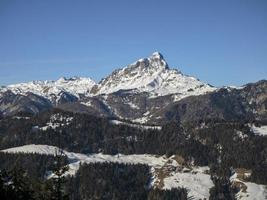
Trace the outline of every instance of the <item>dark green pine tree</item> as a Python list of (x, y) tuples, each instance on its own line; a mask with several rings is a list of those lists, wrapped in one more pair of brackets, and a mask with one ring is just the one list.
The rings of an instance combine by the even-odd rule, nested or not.
[(25, 173), (22, 169), (13, 169), (12, 171), (8, 172), (7, 172), (3, 170), (0, 171), (0, 199), (3, 200), (31, 200), (35, 199), (33, 197), (34, 193), (32, 189), (31, 184), (27, 177)]
[(65, 179), (64, 174), (68, 171), (69, 167), (65, 165), (63, 157), (65, 156), (64, 151), (59, 147), (61, 147), (61, 143), (62, 129), (60, 129), (58, 136), (58, 148), (55, 153), (56, 159), (55, 166), (53, 172), (54, 175), (52, 179), (53, 187), (52, 186), (51, 200), (67, 200), (69, 199), (69, 195), (64, 192), (64, 183), (66, 182)]

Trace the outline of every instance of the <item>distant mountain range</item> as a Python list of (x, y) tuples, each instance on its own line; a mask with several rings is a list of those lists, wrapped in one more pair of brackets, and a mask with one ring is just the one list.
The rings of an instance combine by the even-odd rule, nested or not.
[(238, 88), (231, 87), (217, 88), (203, 82), (193, 77), (182, 74), (180, 71), (170, 68), (167, 63), (159, 52), (156, 52), (147, 58), (143, 58), (123, 68), (116, 70), (98, 83), (89, 78), (76, 77), (70, 78), (61, 78), (56, 81), (35, 81), (5, 86), (0, 87), (0, 112), (2, 116), (14, 115), (20, 112), (26, 112), (35, 114), (41, 111), (54, 107), (58, 107), (64, 110), (92, 114), (98, 116), (110, 117), (122, 120), (126, 120), (137, 123), (161, 124), (173, 120), (181, 122), (189, 120), (199, 120), (216, 118), (229, 120), (248, 119), (267, 119), (267, 81), (265, 80)]

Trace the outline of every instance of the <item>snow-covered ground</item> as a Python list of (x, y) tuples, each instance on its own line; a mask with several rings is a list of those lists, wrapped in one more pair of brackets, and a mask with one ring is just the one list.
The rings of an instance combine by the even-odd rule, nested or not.
[(253, 123), (251, 126), (250, 124), (251, 131), (255, 133), (256, 135), (263, 136), (267, 136), (267, 126), (265, 125), (266, 126), (256, 127)]
[(110, 121), (112, 124), (119, 125), (125, 125), (130, 126), (135, 128), (144, 129), (154, 129), (161, 130), (161, 126), (151, 126), (138, 124), (130, 123), (125, 122), (117, 120), (112, 120)]
[(255, 183), (243, 181), (238, 178), (237, 177), (237, 173), (234, 173), (231, 177), (230, 179), (232, 183), (244, 185), (243, 186), (242, 188), (235, 197), (239, 200), (263, 200), (267, 199), (267, 186), (265, 185), (255, 184)]
[(33, 129), (38, 129), (44, 131), (48, 130), (49, 129), (55, 129), (62, 126), (62, 127), (67, 126), (72, 122), (73, 118), (74, 117), (70, 117), (64, 116), (58, 113), (58, 114), (51, 115), (50, 119), (51, 120), (47, 122), (45, 126), (40, 127), (38, 126), (34, 126)]
[[(64, 151), (64, 153), (69, 159), (69, 171), (66, 173), (69, 175), (75, 175), (81, 163), (112, 162), (134, 164), (145, 164), (151, 167), (151, 171), (153, 176), (151, 187), (158, 187), (157, 183), (162, 180), (162, 185), (161, 189), (167, 189), (179, 187), (184, 187), (188, 190), (189, 194), (187, 194), (195, 199), (209, 198), (209, 189), (214, 186), (207, 171), (210, 169), (207, 167), (197, 167), (195, 166), (190, 169), (185, 167), (181, 165), (176, 161), (174, 156), (169, 158), (162, 156), (153, 155), (147, 154), (141, 154), (125, 155), (121, 154), (113, 155), (106, 155), (101, 153), (93, 154), (88, 154), (88, 155)], [(60, 150), (57, 147), (45, 145), (33, 145), (28, 145), (16, 147), (8, 149), (2, 150), (3, 152), (14, 153), (24, 152), (25, 153), (34, 153), (54, 155)], [(164, 176), (160, 175), (161, 171), (169, 171)]]
[[(193, 199), (209, 199), (209, 189), (214, 186), (209, 174), (209, 167), (199, 167), (195, 166), (185, 167), (173, 156), (169, 158), (165, 156), (159, 156), (147, 154), (141, 154), (125, 155), (121, 154), (113, 155), (108, 155), (100, 153), (94, 154), (83, 154), (64, 151), (64, 153), (69, 159), (69, 170), (66, 175), (75, 175), (81, 163), (93, 163), (100, 162), (98, 163), (109, 162), (136, 164), (145, 164), (151, 167), (151, 170), (153, 177), (150, 187), (157, 187), (163, 189), (169, 189), (179, 187), (185, 187), (188, 191), (188, 195), (193, 197)], [(245, 189), (240, 191), (237, 195), (237, 199), (242, 200), (262, 200), (267, 198), (267, 186), (244, 181), (237, 178), (236, 172), (231, 178), (232, 183), (236, 182), (243, 185)], [(17, 153), (21, 152), (26, 153), (34, 153), (51, 155), (55, 155), (59, 150), (57, 147), (45, 145), (36, 145), (32, 144), (30, 145), (21, 146), (3, 150), (3, 152), (13, 153)]]
[(30, 144), (32, 145), (27, 145), (11, 148), (5, 150), (1, 150), (2, 152), (15, 153), (33, 153), (49, 155), (55, 155), (57, 151), (58, 153), (60, 149), (54, 146), (44, 145), (40, 145)]
[[(146, 164), (153, 167), (160, 167), (164, 165), (166, 163), (168, 159), (164, 156), (159, 156), (147, 154), (137, 154), (125, 155), (121, 154), (113, 155), (109, 155), (100, 153), (94, 154), (87, 154), (89, 155), (84, 154), (76, 153), (65, 151), (63, 151), (66, 156), (72, 161), (91, 163), (98, 162), (116, 162), (120, 163), (139, 164)], [(54, 146), (44, 145), (38, 145), (32, 144), (30, 145), (26, 145), (2, 150), (2, 152), (15, 153), (20, 153), (18, 152), (27, 153), (33, 153), (51, 155), (55, 155), (56, 152), (60, 152), (58, 148)]]
[[(209, 167), (202, 167), (192, 166), (189, 168), (183, 166), (177, 162), (174, 156), (169, 158), (163, 156), (159, 156), (147, 154), (141, 154), (125, 155), (121, 154), (113, 155), (108, 155), (100, 153), (94, 154), (83, 154), (64, 151), (64, 153), (69, 159), (69, 168), (68, 175), (75, 175), (81, 163), (112, 162), (134, 164), (145, 164), (151, 167), (151, 171), (153, 174), (153, 178), (151, 187), (157, 187), (159, 182), (162, 182), (162, 189), (169, 189), (177, 187), (184, 187), (189, 191), (188, 195), (194, 197), (194, 199), (204, 199), (209, 197), (209, 190), (213, 185), (209, 173)], [(255, 200), (266, 199), (267, 195), (267, 186), (243, 181), (237, 178), (236, 172), (231, 178), (231, 181), (241, 183), (246, 187), (245, 191), (240, 191), (237, 195), (237, 199), (248, 200)], [(59, 151), (58, 147), (46, 145), (36, 145), (32, 144), (1, 150), (4, 152), (13, 153), (17, 153), (21, 152), (26, 153), (34, 153), (50, 155), (54, 155)]]
[(213, 187), (213, 183), (211, 179), (210, 180), (210, 175), (205, 173), (206, 170), (210, 170), (206, 167), (199, 167), (198, 170), (193, 170), (187, 173), (181, 172), (174, 172), (168, 177), (164, 179), (164, 185), (163, 189), (170, 189), (174, 187), (183, 187), (187, 189), (188, 189), (189, 195), (190, 196), (197, 197), (201, 199), (207, 198), (208, 200), (209, 194), (209, 190), (206, 189), (209, 188)]

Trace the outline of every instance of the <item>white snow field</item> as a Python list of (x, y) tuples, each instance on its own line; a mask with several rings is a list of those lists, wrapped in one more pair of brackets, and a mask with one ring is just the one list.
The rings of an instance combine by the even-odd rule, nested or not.
[(267, 136), (267, 126), (265, 125), (266, 126), (257, 127), (253, 124), (254, 125), (250, 125), (250, 128), (252, 132), (253, 132), (257, 135), (262, 136)]
[(153, 126), (138, 124), (130, 123), (118, 120), (110, 120), (111, 125), (112, 124), (119, 125), (125, 125), (136, 128), (141, 129), (147, 129), (145, 130), (150, 129), (154, 129), (161, 130), (162, 127), (160, 126)]
[(199, 167), (198, 170), (191, 170), (193, 171), (187, 173), (181, 172), (175, 172), (171, 174), (172, 175), (164, 179), (164, 189), (170, 189), (176, 187), (183, 187), (187, 189), (188, 189), (188, 196), (197, 197), (197, 199), (204, 199), (204, 198), (208, 199), (209, 195), (209, 190), (206, 188), (210, 188), (214, 185), (211, 179), (209, 174), (205, 174), (205, 171), (210, 169), (207, 167)]
[(267, 199), (267, 187), (266, 185), (262, 185), (250, 182), (246, 182), (241, 180), (237, 178), (237, 173), (236, 173), (232, 175), (230, 179), (232, 183), (234, 182), (239, 184), (243, 184), (245, 189), (243, 190), (241, 190), (237, 193), (236, 198), (239, 200), (263, 200)]
[[(209, 174), (209, 166), (201, 167), (193, 166), (187, 167), (183, 166), (176, 161), (175, 156), (170, 157), (147, 154), (141, 154), (125, 155), (121, 154), (113, 155), (108, 155), (100, 153), (94, 154), (83, 154), (63, 151), (69, 160), (69, 170), (65, 175), (75, 175), (81, 163), (95, 163), (112, 162), (130, 164), (145, 164), (151, 167), (151, 170), (153, 178), (150, 187), (157, 187), (163, 189), (169, 189), (179, 187), (185, 187), (188, 191), (188, 196), (194, 199), (209, 199), (209, 189), (214, 186)], [(262, 200), (267, 199), (267, 186), (239, 180), (236, 173), (231, 178), (231, 182), (238, 182), (244, 185), (246, 189), (245, 191), (241, 190), (237, 195), (237, 199), (242, 200)], [(46, 145), (36, 145), (32, 144), (6, 149), (0, 151), (10, 153), (32, 153), (54, 155), (60, 151), (58, 147)], [(164, 171), (163, 176), (159, 174)], [(54, 175), (51, 173), (50, 177)]]
[[(151, 170), (153, 177), (150, 187), (157, 187), (157, 182), (162, 181), (163, 187), (159, 187), (162, 189), (169, 189), (179, 187), (185, 187), (188, 191), (188, 195), (193, 197), (193, 199), (200, 199), (209, 198), (209, 189), (213, 187), (213, 183), (210, 178), (210, 175), (206, 172), (210, 169), (207, 167), (198, 167), (194, 166), (190, 169), (182, 166), (172, 157), (168, 158), (164, 156), (159, 156), (147, 154), (141, 154), (125, 155), (121, 154), (113, 155), (106, 155), (101, 153), (93, 154), (88, 154), (88, 155), (64, 151), (64, 153), (69, 159), (69, 170), (66, 175), (75, 175), (81, 163), (93, 163), (100, 162), (98, 163), (109, 162), (123, 163), (134, 164), (145, 164), (151, 167)], [(31, 144), (12, 148), (8, 149), (2, 150), (2, 152), (13, 153), (34, 153), (51, 155), (55, 155), (59, 150), (56, 146), (41, 145), (37, 145)], [(164, 177), (159, 177), (159, 171), (165, 171), (168, 171)], [(52, 174), (50, 177), (54, 175)]]

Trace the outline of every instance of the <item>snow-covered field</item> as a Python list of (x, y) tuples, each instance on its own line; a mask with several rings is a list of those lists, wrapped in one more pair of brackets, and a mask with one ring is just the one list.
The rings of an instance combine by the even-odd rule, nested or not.
[(196, 170), (192, 170), (192, 171), (187, 173), (181, 172), (175, 172), (173, 173), (168, 177), (164, 179), (164, 189), (170, 189), (174, 187), (183, 187), (187, 189), (188, 189), (189, 195), (190, 196), (197, 197), (201, 199), (208, 198), (209, 196), (209, 190), (206, 188), (210, 188), (214, 185), (211, 179), (209, 174), (205, 174), (205, 170), (208, 170), (207, 167), (199, 167), (198, 172)]
[(262, 136), (267, 136), (267, 126), (256, 127), (253, 123), (253, 125), (250, 125), (251, 131), (253, 132), (257, 135)]
[(144, 129), (154, 129), (161, 130), (161, 126), (151, 126), (138, 124), (130, 123), (125, 122), (117, 120), (112, 120), (110, 121), (112, 124), (119, 125), (125, 125), (130, 126), (135, 128)]
[[(163, 189), (169, 189), (179, 187), (185, 187), (188, 191), (188, 195), (193, 197), (193, 199), (209, 199), (209, 189), (214, 186), (209, 174), (209, 167), (200, 167), (194, 166), (186, 167), (178, 163), (177, 159), (173, 156), (168, 158), (165, 156), (159, 156), (148, 154), (139, 154), (125, 155), (121, 154), (113, 155), (108, 155), (100, 153), (94, 154), (83, 154), (64, 151), (64, 153), (69, 159), (69, 170), (66, 175), (75, 175), (81, 163), (95, 163), (112, 162), (130, 164), (145, 164), (151, 167), (151, 170), (153, 177), (150, 187), (157, 187)], [(231, 178), (232, 183), (239, 183), (243, 185), (245, 189), (240, 191), (237, 195), (237, 199), (244, 200), (260, 200), (267, 199), (267, 186), (243, 181), (237, 178), (236, 172)], [(34, 153), (50, 155), (55, 155), (60, 149), (54, 146), (42, 145), (36, 145), (32, 144), (30, 145), (21, 146), (3, 150), (3, 152), (14, 153)]]
[(237, 193), (236, 198), (239, 200), (262, 200), (267, 199), (267, 186), (265, 185), (256, 184), (251, 182), (247, 182), (243, 181), (238, 178), (237, 177), (237, 173), (234, 173), (230, 179), (232, 183), (236, 183), (241, 184), (244, 186), (244, 190), (241, 190)]
[[(153, 174), (153, 179), (151, 183), (151, 187), (158, 187), (157, 183), (160, 181), (162, 182), (162, 189), (167, 189), (179, 187), (184, 187), (188, 190), (189, 194), (187, 195), (194, 197), (194, 199), (198, 199), (209, 198), (209, 189), (214, 186), (207, 171), (210, 169), (207, 167), (197, 167), (195, 166), (190, 169), (185, 167), (181, 165), (176, 161), (174, 156), (169, 158), (163, 156), (159, 156), (147, 154), (141, 154), (125, 155), (121, 154), (113, 155), (106, 155), (101, 153), (93, 154), (82, 154), (64, 151), (64, 153), (69, 159), (69, 171), (66, 173), (69, 175), (75, 175), (81, 163), (112, 162), (134, 164), (145, 164), (151, 167), (151, 171)], [(45, 145), (33, 145), (28, 145), (16, 147), (8, 149), (2, 150), (3, 152), (14, 153), (24, 152), (25, 153), (33, 153), (53, 155), (60, 150), (57, 147)], [(160, 175), (162, 171), (166, 172), (164, 176)]]

